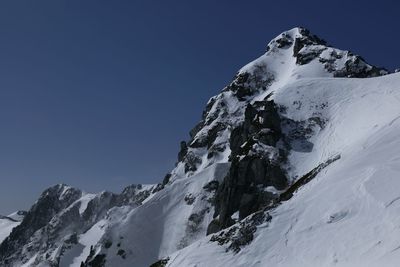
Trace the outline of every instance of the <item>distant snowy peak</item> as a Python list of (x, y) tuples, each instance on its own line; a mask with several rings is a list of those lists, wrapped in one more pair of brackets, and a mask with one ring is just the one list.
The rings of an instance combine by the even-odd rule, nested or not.
[(7, 217), (12, 219), (13, 220), (20, 222), (21, 222), (26, 215), (28, 213), (25, 211), (16, 211), (16, 212), (9, 214)]
[(18, 211), (6, 216), (0, 215), (0, 243), (11, 233), (12, 229), (19, 225), (23, 219), (27, 212), (23, 211)]
[(7, 220), (13, 222), (21, 222), (23, 220), (27, 213), (26, 211), (17, 211), (15, 212), (10, 214), (6, 216), (2, 215), (0, 215), (0, 220)]
[(153, 192), (157, 187), (154, 185), (131, 185), (125, 188), (121, 194), (116, 194), (105, 191), (95, 194), (86, 193), (80, 190), (64, 184), (58, 184), (45, 190), (28, 212), (16, 212), (5, 218), (9, 221), (13, 223), (12, 227), (7, 223), (7, 232), (1, 230), (1, 217), (0, 220), (0, 236), (4, 242), (0, 244), (0, 266), (20, 266), (25, 263), (30, 262), (29, 266), (35, 266), (41, 264), (44, 266), (55, 266), (65, 251), (75, 244), (79, 244), (79, 238), (80, 234), (84, 233), (103, 218), (109, 210), (115, 207), (125, 206), (134, 207), (142, 204)]

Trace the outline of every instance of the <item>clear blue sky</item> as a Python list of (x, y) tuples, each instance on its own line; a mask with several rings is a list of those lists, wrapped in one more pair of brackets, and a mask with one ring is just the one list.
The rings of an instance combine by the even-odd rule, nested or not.
[(229, 82), (240, 67), (263, 53), (268, 41), (281, 32), (296, 26), (304, 26), (338, 48), (348, 49), (363, 56), (371, 63), (393, 69), (400, 66), (399, 1), (217, 1), (213, 0), (191, 1), (92, 1), (88, 0), (42, 1), (9, 1), (0, 2), (0, 214), (6, 214), (17, 209), (28, 209), (42, 190), (51, 185), (62, 182), (90, 191), (110, 190), (119, 191), (123, 186), (133, 183), (158, 183), (175, 163), (180, 140), (188, 139), (188, 132), (198, 121), (208, 98), (217, 93)]

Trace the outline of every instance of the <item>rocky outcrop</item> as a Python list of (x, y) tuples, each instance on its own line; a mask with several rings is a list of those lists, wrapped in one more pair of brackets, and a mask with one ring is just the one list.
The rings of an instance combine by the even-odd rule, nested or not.
[[(303, 186), (308, 183), (313, 179), (325, 168), (336, 161), (340, 159), (340, 155), (336, 155), (323, 162), (297, 180), (283, 191), (279, 196), (274, 198), (263, 206), (257, 211), (236, 224), (211, 236), (210, 241), (215, 242), (222, 246), (226, 246), (226, 251), (232, 251), (237, 254), (243, 247), (249, 244), (253, 241), (255, 231), (256, 233), (258, 225), (264, 224), (264, 227), (268, 227), (269, 222), (273, 219), (270, 213), (279, 205), (293, 197), (293, 194)], [(210, 227), (216, 227), (216, 226), (210, 223)], [(336, 218), (329, 218), (332, 220)]]
[[(389, 73), (386, 69), (373, 66), (367, 63), (363, 58), (348, 51), (344, 51), (333, 48), (326, 43), (327, 42), (314, 35), (304, 28), (298, 28), (302, 36), (295, 38), (293, 48), (293, 55), (296, 59), (296, 63), (300, 65), (304, 65), (309, 63), (316, 58), (320, 63), (324, 64), (325, 69), (329, 72), (333, 73), (334, 77), (340, 77), (363, 78), (381, 76)], [(285, 35), (282, 39), (289, 39)], [(287, 40), (286, 43), (293, 41), (291, 40)]]
[[(120, 206), (125, 205), (141, 205), (143, 201), (149, 197), (152, 192), (152, 188), (150, 189), (144, 189), (143, 185), (139, 184), (134, 184), (129, 186), (125, 187), (120, 195), (118, 195), (118, 202), (116, 205)], [(163, 182), (163, 185), (167, 183), (167, 179), (168, 175), (167, 175)]]
[(286, 153), (282, 145), (284, 141), (280, 125), (281, 121), (278, 111), (277, 105), (272, 101), (267, 99), (247, 106), (245, 113), (245, 118), (243, 124), (233, 130), (230, 137), (231, 157), (232, 163), (228, 174), (224, 179), (217, 193), (216, 198), (214, 219), (209, 226), (207, 234), (212, 233), (229, 226), (235, 221), (230, 217), (237, 211), (239, 220), (255, 212), (276, 198), (276, 195), (266, 190), (269, 187), (273, 187), (278, 190), (283, 190), (288, 185), (288, 179), (282, 166), (286, 159)]
[(227, 245), (226, 252), (230, 250), (237, 253), (245, 246), (251, 243), (254, 238), (254, 234), (256, 231), (258, 226), (263, 223), (269, 223), (272, 218), (270, 214), (263, 211), (258, 211), (242, 221), (235, 225), (225, 230), (220, 231), (219, 233), (211, 236), (210, 241), (213, 242), (217, 242), (220, 246)]
[(168, 258), (162, 259), (150, 265), (150, 267), (165, 267), (168, 263), (170, 259), (169, 256)]
[(345, 62), (345, 67), (334, 72), (334, 76), (337, 77), (361, 78), (375, 77), (385, 75), (389, 73), (386, 69), (373, 66), (370, 65), (366, 63), (362, 57), (355, 55), (354, 55), (350, 52), (348, 52), (348, 56), (350, 59)]

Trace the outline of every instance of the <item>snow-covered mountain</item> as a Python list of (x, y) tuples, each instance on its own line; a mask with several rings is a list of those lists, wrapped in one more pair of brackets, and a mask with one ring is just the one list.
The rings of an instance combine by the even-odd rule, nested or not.
[(176, 166), (159, 185), (139, 185), (127, 187), (121, 194), (108, 193), (88, 194), (65, 185), (57, 185), (46, 190), (27, 213), (23, 220), (0, 245), (0, 266), (268, 266), (395, 266), (399, 258), (400, 200), (400, 158), (397, 153), (400, 149), (400, 82), (400, 73), (390, 74), (386, 70), (369, 65), (360, 56), (328, 46), (326, 42), (302, 28), (295, 28), (277, 36), (268, 45), (265, 54), (242, 68), (231, 83), (209, 101), (200, 121), (190, 133), (191, 139), (187, 142), (182, 142)]
[(6, 216), (0, 215), (0, 243), (9, 235), (13, 228), (14, 228), (20, 224), (24, 217), (26, 213), (27, 212), (22, 211), (18, 211)]

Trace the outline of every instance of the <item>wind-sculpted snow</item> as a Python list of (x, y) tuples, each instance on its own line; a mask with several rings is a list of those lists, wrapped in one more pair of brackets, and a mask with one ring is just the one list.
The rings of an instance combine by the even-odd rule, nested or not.
[[(327, 159), (330, 155), (341, 154), (341, 158), (325, 168), (311, 181), (295, 192), (292, 198), (267, 212), (271, 216), (271, 220), (258, 225), (252, 241), (246, 246), (242, 246), (239, 253), (226, 249), (233, 245), (231, 241), (220, 245), (207, 237), (182, 250), (171, 255), (167, 266), (341, 266), (397, 266), (400, 258), (399, 246), (400, 192), (400, 158), (398, 154), (400, 147), (400, 82), (400, 74), (393, 74), (384, 77), (368, 79), (304, 79), (283, 88), (272, 97), (277, 102), (288, 106), (284, 114), (294, 120), (304, 120), (317, 114), (326, 120), (326, 124), (308, 140), (314, 144), (312, 152), (293, 151), (289, 156), (293, 174), (301, 174)], [(302, 105), (289, 105), (295, 98)]]
[[(400, 163), (396, 153), (400, 148), (396, 138), (400, 129), (400, 74), (389, 74), (385, 69), (374, 67), (350, 52), (330, 47), (326, 42), (302, 28), (295, 28), (277, 36), (267, 46), (266, 53), (240, 69), (233, 81), (218, 94), (209, 100), (200, 121), (190, 132), (190, 140), (182, 142), (176, 166), (160, 184), (152, 186), (129, 186), (119, 195), (107, 192), (88, 194), (64, 185), (48, 189), (55, 194), (44, 194), (32, 208), (23, 221), (0, 246), (0, 265), (9, 266), (144, 266), (230, 266), (328, 266), (382, 261), (388, 264), (399, 258), (396, 242), (399, 198), (397, 179)], [(50, 197), (53, 205), (43, 200)]]

